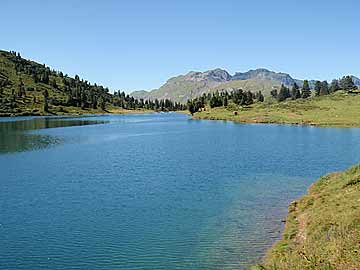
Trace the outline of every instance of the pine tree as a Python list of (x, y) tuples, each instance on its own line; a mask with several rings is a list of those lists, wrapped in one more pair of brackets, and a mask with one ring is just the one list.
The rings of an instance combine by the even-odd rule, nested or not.
[(228, 106), (228, 98), (226, 95), (223, 100), (223, 106), (226, 107)]
[(290, 97), (290, 92), (288, 88), (282, 84), (278, 95), (277, 98), (279, 102), (283, 101)]
[(294, 83), (291, 90), (291, 97), (293, 100), (297, 99), (301, 97), (301, 92), (300, 94), (299, 86), (295, 83)]
[(327, 95), (329, 94), (329, 90), (328, 83), (327, 81), (323, 81), (322, 83), (321, 81), (320, 95)]
[(253, 104), (253, 95), (250, 91), (248, 91), (246, 92), (245, 93), (244, 103), (245, 105), (249, 105)]
[(272, 89), (270, 93), (272, 97), (277, 99), (278, 93), (277, 89), (273, 89), (273, 91)]
[(331, 83), (329, 90), (330, 93), (336, 92), (336, 91), (340, 90), (340, 88), (338, 80), (333, 80)]
[(317, 80), (315, 83), (314, 89), (315, 93), (315, 96), (319, 96), (320, 95), (321, 87), (321, 82)]
[(348, 91), (350, 91), (356, 89), (357, 89), (357, 88), (354, 83), (351, 76), (344, 76), (340, 81), (340, 85), (341, 89)]
[(22, 80), (21, 79), (18, 87), (18, 97), (20, 98), (27, 95), (26, 94), (26, 93), (24, 84)]
[(47, 90), (46, 90), (43, 92), (44, 102), (43, 108), (44, 112), (48, 112), (49, 111), (48, 106), (48, 99), (49, 95)]
[(301, 92), (301, 96), (302, 98), (306, 98), (311, 97), (311, 92), (308, 80), (304, 80), (303, 85)]
[(100, 107), (104, 112), (106, 109), (106, 102), (105, 98), (101, 96), (98, 101)]
[(195, 104), (193, 100), (189, 100), (187, 105), (188, 107), (188, 109), (192, 116), (196, 111), (197, 111), (195, 105)]
[(244, 105), (245, 103), (245, 98), (244, 93), (242, 89), (239, 89), (232, 92), (232, 99), (235, 104), (240, 105)]
[(258, 94), (257, 101), (260, 102), (264, 102), (264, 97), (261, 91), (259, 91)]

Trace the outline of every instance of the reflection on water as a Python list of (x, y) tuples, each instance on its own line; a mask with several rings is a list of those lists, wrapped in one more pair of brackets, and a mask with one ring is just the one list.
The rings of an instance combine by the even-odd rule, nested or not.
[(109, 122), (102, 120), (87, 120), (83, 118), (80, 119), (64, 117), (52, 117), (30, 118), (31, 117), (19, 120), (16, 118), (8, 118), (0, 120), (0, 153), (7, 153), (27, 151), (40, 149), (63, 143), (64, 139), (60, 137), (45, 135), (38, 132), (36, 130), (62, 127), (81, 126), (86, 125), (103, 124)]

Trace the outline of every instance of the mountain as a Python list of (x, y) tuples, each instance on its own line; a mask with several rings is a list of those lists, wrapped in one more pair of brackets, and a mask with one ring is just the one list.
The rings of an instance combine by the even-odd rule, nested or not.
[[(151, 99), (170, 99), (179, 102), (185, 103), (188, 99), (197, 97), (205, 93), (211, 93), (216, 91), (225, 90), (232, 91), (230, 90), (240, 88), (246, 91), (261, 91), (266, 96), (270, 95), (270, 91), (275, 87), (279, 87), (283, 84), (290, 87), (295, 83), (302, 87), (303, 81), (301, 80), (292, 78), (288, 73), (276, 72), (263, 68), (258, 68), (260, 69), (251, 70), (242, 73), (237, 71), (232, 77), (226, 70), (220, 69), (216, 69), (203, 72), (198, 72), (192, 71), (186, 74), (171, 78), (163, 85), (159, 89), (155, 89), (150, 91), (136, 91), (130, 94), (136, 98)], [(360, 86), (360, 79), (354, 76), (352, 76), (354, 83), (358, 86)], [(315, 80), (309, 80), (310, 87), (313, 88), (315, 84)]]
[(192, 71), (186, 74), (171, 78), (162, 86), (158, 89), (153, 90), (149, 92), (143, 91), (136, 91), (130, 94), (136, 98), (151, 99), (170, 99), (175, 101), (179, 101), (185, 103), (188, 99), (199, 95), (223, 83), (231, 81), (231, 75), (227, 71), (220, 69), (216, 69), (203, 72), (198, 72)]
[(302, 81), (300, 80), (294, 79), (288, 74), (279, 72), (279, 73), (262, 68), (261, 68), (254, 70), (250, 70), (246, 72), (242, 73), (238, 72), (233, 75), (235, 76), (232, 76), (232, 80), (250, 80), (248, 79), (257, 80), (265, 80), (276, 81), (282, 84), (289, 86), (293, 85), (295, 83), (302, 85)]
[(247, 91), (262, 91), (264, 95), (269, 95), (273, 87), (278, 87), (282, 84), (289, 86), (293, 85), (295, 82), (301, 86), (303, 81), (294, 79), (289, 74), (283, 73), (278, 73), (262, 68), (261, 69), (251, 70), (243, 73), (237, 72), (232, 77), (226, 70), (220, 69), (216, 69), (203, 72), (198, 72), (192, 71), (186, 74), (171, 78), (162, 86), (158, 89), (147, 92), (148, 91), (136, 91), (130, 94), (136, 98), (153, 99), (161, 99), (168, 98), (176, 101), (185, 103), (189, 98), (193, 98), (202, 94), (224, 89), (231, 90), (231, 89), (240, 88)]
[(354, 76), (351, 76), (351, 77), (353, 81), (356, 86), (360, 87), (360, 79)]

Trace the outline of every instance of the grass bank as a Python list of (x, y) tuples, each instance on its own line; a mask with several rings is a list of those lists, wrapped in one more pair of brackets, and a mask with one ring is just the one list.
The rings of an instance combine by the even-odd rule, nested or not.
[(282, 239), (275, 244), (269, 251), (265, 259), (264, 265), (258, 265), (252, 269), (275, 270), (360, 270), (360, 163), (344, 172), (338, 173), (333, 173), (322, 177), (310, 187), (308, 194), (298, 200), (291, 203)]
[[(360, 127), (360, 95), (353, 94), (349, 94), (343, 91), (339, 91), (330, 95), (306, 99), (288, 100), (280, 103), (270, 99), (262, 103), (257, 103), (250, 106), (241, 108), (233, 105), (227, 107), (211, 108), (207, 108), (206, 111), (195, 113), (193, 119), (227, 120), (244, 123), (266, 123), (293, 124), (340, 127)], [(235, 110), (238, 115), (233, 115)]]

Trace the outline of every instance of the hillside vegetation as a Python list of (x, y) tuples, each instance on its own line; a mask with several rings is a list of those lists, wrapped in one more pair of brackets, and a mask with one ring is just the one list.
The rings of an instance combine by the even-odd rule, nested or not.
[(229, 120), (244, 123), (268, 123), (291, 124), (301, 124), (323, 126), (350, 127), (360, 127), (360, 94), (350, 94), (344, 91), (338, 91), (329, 95), (295, 100), (287, 99), (283, 102), (279, 102), (272, 98), (265, 99), (265, 102), (259, 102), (246, 106), (238, 106), (231, 103), (227, 106), (211, 108), (208, 106), (203, 110), (194, 114), (194, 119)]
[(185, 106), (168, 100), (152, 100), (136, 99), (122, 92), (118, 91), (114, 93), (110, 93), (109, 89), (100, 85), (92, 84), (85, 80), (81, 79), (77, 75), (73, 78), (60, 71), (53, 70), (43, 64), (22, 58), (20, 54), (15, 52), (0, 51), (0, 116), (25, 115), (77, 114), (110, 113), (108, 112), (120, 113), (143, 110), (161, 110), (163, 111), (185, 109)]
[(259, 265), (253, 269), (274, 270), (356, 270), (360, 269), (360, 164), (359, 164), (341, 173), (333, 173), (320, 178), (317, 182), (310, 187), (308, 194), (298, 200), (291, 203), (282, 239), (275, 244), (270, 250), (266, 256), (264, 265)]

